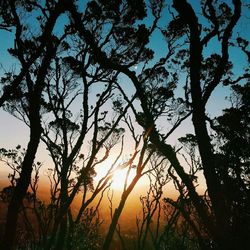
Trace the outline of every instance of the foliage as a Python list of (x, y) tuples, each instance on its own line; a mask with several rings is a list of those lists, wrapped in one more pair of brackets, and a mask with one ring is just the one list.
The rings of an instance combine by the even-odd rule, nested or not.
[[(250, 98), (249, 73), (250, 54), (248, 41), (240, 29), (244, 19), (245, 8), (249, 8), (245, 1), (237, 0), (230, 2), (218, 0), (187, 1), (141, 0), (88, 0), (84, 6), (80, 1), (25, 1), (0, 1), (0, 32), (10, 32), (13, 40), (7, 51), (17, 66), (0, 73), (0, 107), (28, 125), (30, 134), (28, 144), (25, 150), (18, 146), (12, 150), (0, 149), (0, 160), (13, 171), (9, 176), (11, 186), (2, 190), (1, 199), (9, 203), (3, 244), (10, 249), (14, 248), (20, 210), (24, 215), (26, 232), (47, 249), (78, 248), (79, 244), (85, 249), (110, 248), (113, 235), (117, 232), (123, 246), (121, 231), (118, 226), (119, 218), (130, 194), (140, 179), (147, 174), (149, 178), (149, 189), (147, 195), (141, 197), (143, 216), (138, 222), (138, 248), (144, 249), (150, 234), (155, 248), (189, 249), (198, 245), (202, 249), (232, 249), (241, 248), (249, 243), (248, 233), (250, 229), (249, 206), (250, 202), (249, 141), (249, 102)], [(104, 241), (100, 242), (98, 210), (105, 192), (111, 185), (113, 175), (121, 167), (127, 171), (120, 202), (113, 213), (111, 200), (111, 222)], [(47, 169), (50, 197), (48, 205), (38, 199), (37, 194), (41, 164), (35, 161), (40, 142), (44, 143), (52, 164)], [(177, 200), (165, 199), (174, 209), (160, 237), (159, 231), (159, 220), (154, 233), (151, 232), (153, 215), (161, 216), (163, 188), (170, 179), (178, 192)], [(210, 110), (209, 105), (215, 92), (222, 86), (232, 93), (229, 99), (231, 103), (216, 118)], [(101, 166), (105, 164), (113, 153), (115, 158), (103, 178), (95, 182), (95, 178)], [(39, 229), (36, 236), (24, 203), (28, 199)], [(181, 136), (175, 145), (170, 138), (176, 137), (178, 127), (188, 124), (191, 131)], [(126, 161), (120, 164), (124, 149), (124, 142), (129, 139), (133, 143)], [(81, 198), (81, 206), (75, 215), (70, 208), (79, 194)], [(202, 195), (196, 190), (203, 178), (206, 191)], [(236, 51), (242, 65), (240, 70), (232, 53)], [(89, 210), (92, 202), (98, 198), (96, 209)], [(133, 170), (135, 174), (130, 183), (128, 178)]]

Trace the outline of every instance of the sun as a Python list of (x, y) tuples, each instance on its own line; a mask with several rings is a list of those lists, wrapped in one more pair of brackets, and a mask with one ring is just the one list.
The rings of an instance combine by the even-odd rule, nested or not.
[[(115, 171), (112, 177), (112, 182), (111, 187), (114, 189), (123, 189), (126, 179), (128, 169), (127, 168), (125, 169), (119, 169)], [(134, 175), (135, 175), (135, 171), (133, 170), (130, 171), (127, 181), (127, 184), (130, 184), (133, 179)]]
[[(111, 174), (111, 188), (114, 189), (119, 190), (123, 190), (125, 181), (126, 181), (126, 174), (127, 176), (128, 167), (122, 168), (122, 169), (118, 167), (119, 166), (119, 163), (117, 164), (117, 169), (115, 166), (112, 173)], [(105, 176), (112, 165), (112, 160), (108, 160), (110, 161), (107, 161), (98, 168), (96, 169), (97, 175), (95, 178), (95, 183), (97, 184), (99, 180)], [(130, 170), (129, 175), (127, 180), (127, 184), (129, 185), (133, 179), (136, 174), (136, 170), (134, 168)]]

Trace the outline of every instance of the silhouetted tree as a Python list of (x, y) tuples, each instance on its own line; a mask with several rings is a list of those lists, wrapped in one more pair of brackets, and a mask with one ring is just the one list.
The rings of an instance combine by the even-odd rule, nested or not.
[[(142, 64), (142, 75), (137, 75), (131, 68), (130, 58), (126, 53), (122, 53), (118, 49), (121, 44), (112, 43), (113, 51), (119, 51), (120, 55), (111, 53), (100, 45), (92, 32), (80, 24), (80, 16), (75, 9), (71, 7), (71, 13), (79, 33), (84, 40), (91, 46), (94, 57), (102, 67), (113, 69), (126, 75), (133, 83), (136, 89), (136, 94), (140, 101), (143, 112), (137, 116), (137, 121), (146, 131), (150, 131), (150, 140), (162, 154), (166, 156), (187, 189), (191, 200), (208, 233), (212, 239), (214, 246), (220, 249), (233, 249), (247, 241), (243, 233), (235, 238), (231, 230), (230, 222), (230, 207), (227, 202), (227, 195), (218, 177), (217, 168), (217, 159), (207, 125), (206, 107), (207, 103), (217, 86), (227, 81), (233, 73), (233, 63), (229, 58), (229, 47), (234, 46), (240, 48), (248, 56), (247, 41), (240, 38), (234, 44), (235, 33), (233, 33), (237, 28), (241, 15), (241, 0), (233, 1), (231, 5), (224, 2), (202, 1), (199, 6), (205, 18), (201, 22), (195, 10), (188, 2), (184, 1), (173, 1), (173, 6), (175, 10), (167, 27), (162, 29), (162, 34), (166, 38), (168, 53), (152, 67), (147, 67), (147, 62), (152, 59), (152, 56), (143, 57), (145, 64)], [(172, 91), (160, 88), (157, 95), (150, 86), (154, 85), (153, 78), (156, 71), (164, 72), (164, 69), (171, 69), (166, 71), (168, 86), (179, 85), (181, 80), (173, 70), (179, 68), (185, 72), (182, 76), (186, 78), (185, 93), (185, 102), (187, 107), (181, 110), (182, 115), (177, 119), (176, 126), (191, 113), (196, 138), (202, 163), (202, 167), (208, 190), (208, 194), (211, 201), (211, 209), (198, 194), (192, 180), (178, 160), (174, 147), (166, 143), (169, 132), (160, 132), (157, 128), (157, 118), (165, 115), (161, 100), (165, 104)], [(159, 16), (162, 9), (161, 4), (151, 1), (154, 16)], [(152, 29), (149, 28), (141, 45), (146, 48)], [(215, 43), (220, 47), (215, 53), (205, 53)], [(249, 74), (245, 73), (236, 79), (242, 81), (249, 78)], [(155, 101), (160, 107), (154, 111), (151, 106)], [(102, 3), (93, 1), (96, 5), (96, 9), (102, 9)], [(136, 51), (138, 59), (142, 54), (143, 48)], [(137, 43), (128, 37), (129, 43), (128, 47)], [(106, 20), (112, 22), (111, 14)], [(110, 33), (107, 39), (112, 41)], [(127, 60), (123, 61), (124, 55)], [(124, 21), (120, 19), (120, 24)], [(137, 27), (132, 21), (133, 26)]]
[[(34, 2), (11, 1), (7, 3), (1, 2), (1, 11), (2, 25), (9, 25), (15, 29), (14, 47), (9, 49), (10, 54), (20, 63), (20, 71), (17, 75), (15, 72), (6, 73), (1, 79), (2, 84), (4, 84), (2, 94), (0, 100), (0, 107), (7, 101), (13, 102), (17, 102), (24, 106), (25, 111), (27, 115), (27, 122), (30, 128), (30, 137), (25, 156), (23, 160), (20, 172), (20, 177), (16, 184), (8, 209), (7, 219), (4, 237), (2, 244), (5, 249), (12, 249), (14, 243), (18, 213), (20, 206), (29, 186), (32, 170), (33, 163), (40, 139), (42, 130), (40, 120), (41, 97), (44, 86), (44, 82), (47, 75), (50, 63), (55, 54), (60, 43), (60, 38), (54, 36), (53, 31), (57, 18), (64, 12), (64, 8), (61, 3), (50, 4), (46, 6), (47, 13), (43, 12), (44, 8)], [(40, 10), (37, 26), (38, 34), (32, 34), (27, 31), (27, 24), (22, 16), (21, 12), (30, 13)], [(5, 15), (3, 9), (10, 15)], [(34, 65), (36, 65), (36, 71), (34, 71)], [(8, 104), (4, 108), (9, 109)]]
[[(22, 110), (21, 117), (30, 127), (30, 141), (20, 169), (20, 177), (15, 186), (9, 209), (4, 243), (9, 250), (12, 246), (19, 207), (28, 187), (36, 152), (41, 135), (49, 150), (54, 163), (57, 177), (56, 185), (60, 185), (59, 211), (54, 233), (59, 232), (56, 247), (61, 248), (64, 241), (67, 218), (70, 214), (69, 207), (76, 194), (82, 187), (84, 204), (75, 222), (79, 221), (88, 203), (85, 199), (87, 190), (91, 187), (96, 165), (104, 161), (108, 155), (111, 148), (124, 131), (119, 128), (120, 120), (124, 120), (135, 143), (135, 149), (128, 162), (124, 163), (123, 167), (127, 167), (129, 175), (132, 168), (136, 167), (136, 175), (131, 183), (125, 183), (121, 201), (115, 211), (103, 248), (109, 249), (119, 218), (129, 194), (144, 173), (151, 154), (155, 151), (171, 164), (168, 172), (179, 192), (179, 199), (175, 201), (168, 200), (181, 214), (197, 238), (202, 249), (231, 249), (242, 248), (249, 243), (248, 235), (249, 223), (249, 200), (249, 70), (242, 68), (249, 65), (249, 56), (248, 41), (240, 35), (240, 23), (244, 21), (242, 8), (249, 7), (242, 0), (223, 1), (203, 0), (196, 3), (185, 0), (172, 0), (172, 6), (165, 7), (165, 1), (121, 0), (108, 1), (94, 0), (90, 1), (82, 8), (78, 1), (59, 0), (42, 2), (30, 1), (19, 1), (1, 2), (0, 17), (0, 29), (8, 33), (14, 26), (15, 44), (9, 51), (20, 63), (19, 73), (8, 72), (2, 79), (0, 106), (13, 113)], [(238, 101), (216, 118), (207, 106), (218, 86), (232, 85)], [(169, 143), (169, 138), (184, 121), (191, 117), (194, 133), (181, 138), (181, 142), (187, 145), (189, 150), (184, 153), (185, 163), (180, 160), (180, 149)], [(81, 95), (83, 96), (82, 116), (79, 122), (74, 121), (69, 105)], [(113, 93), (121, 94), (113, 103), (116, 114), (113, 122), (109, 122), (107, 113), (101, 109), (110, 99)], [(38, 35), (27, 31), (30, 24), (25, 23), (21, 13), (30, 13), (37, 16)], [(97, 84), (103, 89), (96, 97), (96, 105), (91, 111), (88, 101), (88, 94), (91, 86)], [(81, 156), (80, 151), (87, 132), (93, 132), (90, 155)], [(54, 34), (55, 24), (63, 12), (67, 12), (67, 22), (60, 30), (61, 36)], [(206, 182), (207, 191), (205, 195), (200, 195), (196, 188), (198, 179), (196, 174), (202, 174)], [(114, 169), (112, 165), (101, 185), (96, 187), (93, 197), (107, 186)], [(41, 117), (44, 110), (53, 114), (54, 118), (42, 129)], [(237, 51), (243, 66), (240, 71), (235, 66), (235, 59), (230, 56), (231, 51)], [(155, 36), (162, 39), (162, 52), (159, 58), (154, 43)], [(77, 175), (75, 183), (68, 180), (73, 172)], [(79, 78), (83, 87), (83, 91), (77, 92)], [(104, 153), (103, 158), (95, 159), (99, 151)], [(77, 168), (76, 161), (86, 164), (81, 168)], [(72, 94), (70, 101), (65, 99), (68, 93)], [(129, 90), (124, 81), (134, 87)], [(243, 224), (244, 233), (238, 229)], [(182, 86), (184, 93), (178, 93)], [(167, 18), (161, 18), (166, 14)]]
[[(30, 211), (34, 210), (36, 214), (37, 211), (33, 208), (40, 206), (42, 202), (38, 199), (36, 195), (37, 185), (39, 177), (39, 171), (42, 165), (41, 162), (33, 163), (33, 174), (32, 179), (30, 183), (31, 190), (26, 192), (25, 196), (23, 197), (21, 205), (19, 209), (19, 214), (21, 214), (17, 222), (17, 229), (18, 233), (16, 239), (16, 244), (20, 247), (28, 247), (37, 244), (37, 236), (36, 223), (31, 220)], [(1, 200), (7, 205), (11, 202), (15, 188), (20, 177), (22, 166), (23, 159), (26, 154), (26, 150), (19, 145), (15, 149), (9, 150), (2, 148), (0, 151), (0, 162), (6, 166), (11, 169), (11, 171), (8, 176), (10, 183), (10, 185), (2, 189), (0, 193)], [(38, 228), (42, 230), (44, 228), (40, 227)]]
[(149, 169), (147, 175), (149, 179), (149, 187), (145, 196), (140, 195), (140, 200), (142, 208), (141, 215), (137, 216), (136, 221), (138, 238), (136, 243), (138, 244), (137, 249), (145, 249), (146, 246), (149, 247), (149, 238), (151, 239), (152, 245), (156, 250), (159, 243), (159, 237), (161, 233), (160, 223), (162, 222), (161, 218), (162, 214), (162, 206), (161, 201), (163, 197), (163, 190), (168, 182), (170, 181), (170, 177), (167, 173), (167, 170), (169, 167), (168, 161), (161, 156), (157, 155), (157, 153), (154, 153), (150, 160), (150, 164)]
[[(54, 72), (50, 71), (52, 78), (48, 80), (46, 94), (49, 100), (44, 99), (44, 107), (50, 117), (50, 121), (45, 117), (42, 139), (45, 143), (54, 163), (55, 175), (56, 180), (54, 184), (53, 200), (57, 205), (56, 213), (50, 240), (47, 247), (50, 248), (53, 240), (59, 230), (56, 242), (56, 248), (63, 248), (65, 238), (69, 231), (74, 229), (75, 224), (79, 223), (86, 209), (99, 193), (104, 191), (108, 187), (111, 177), (112, 165), (105, 176), (94, 186), (93, 179), (96, 174), (96, 169), (109, 158), (111, 151), (121, 139), (125, 129), (118, 126), (119, 122), (126, 112), (127, 108), (126, 106), (123, 112), (109, 123), (107, 120), (108, 111), (103, 108), (114, 94), (112, 84), (115, 76), (96, 67), (95, 71), (86, 47), (79, 56), (82, 62), (75, 60), (71, 57), (65, 57), (64, 62), (56, 60)], [(70, 206), (79, 191), (83, 192), (81, 206), (76, 218), (72, 218), (71, 225), (69, 227), (69, 220), (72, 216), (70, 210)], [(96, 103), (92, 103), (89, 92), (98, 84), (99, 87), (96, 96)], [(76, 113), (71, 106), (74, 104), (75, 100), (80, 101), (80, 97), (82, 105)], [(87, 199), (87, 194), (91, 192), (93, 194)], [(74, 68), (77, 62), (78, 69)]]
[(250, 226), (249, 207), (250, 198), (249, 193), (249, 158), (249, 92), (249, 81), (244, 85), (232, 85), (233, 92), (231, 98), (232, 106), (224, 110), (222, 115), (216, 118), (211, 122), (211, 126), (215, 132), (214, 139), (218, 148), (215, 152), (216, 170), (217, 177), (220, 182), (223, 193), (225, 197), (228, 211), (228, 219), (227, 224), (231, 233), (234, 238), (231, 243), (236, 247), (243, 247), (248, 244), (248, 234)]

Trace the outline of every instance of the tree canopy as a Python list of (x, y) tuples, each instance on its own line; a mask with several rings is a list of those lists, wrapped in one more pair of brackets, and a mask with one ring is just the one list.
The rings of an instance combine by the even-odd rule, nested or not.
[[(249, 244), (250, 219), (249, 122), (249, 65), (250, 61), (248, 16), (250, 7), (246, 0), (234, 0), (230, 1), (214, 0), (189, 1), (139, 0), (103, 0), (73, 1), (68, 0), (34, 1), (0, 1), (0, 33), (3, 37), (10, 33), (11, 40), (5, 52), (9, 56), (1, 61), (0, 108), (25, 123), (29, 130), (28, 145), (23, 149), (20, 145), (13, 149), (1, 148), (0, 153), (1, 165), (12, 170), (9, 175), (10, 185), (1, 191), (1, 200), (8, 206), (2, 243), (3, 249), (17, 249), (21, 247), (52, 249), (111, 249), (114, 234), (118, 235), (122, 248), (127, 248), (121, 232), (119, 220), (128, 198), (140, 179), (147, 177), (147, 195), (139, 197), (142, 207), (142, 217), (136, 219), (137, 237), (136, 249), (145, 249), (146, 243), (151, 238), (150, 249), (181, 249), (242, 249)], [(122, 169), (127, 169), (119, 203), (113, 212), (113, 196), (109, 194), (114, 174)], [(106, 193), (110, 204), (111, 221), (104, 236), (98, 234), (101, 223), (99, 210)], [(49, 186), (49, 203), (37, 197), (42, 169), (46, 169)], [(32, 238), (21, 243), (16, 235), (23, 213), (25, 234)], [(47, 155), (50, 159), (50, 166), (44, 166), (38, 154), (41, 144), (45, 145)], [(171, 198), (165, 191), (171, 181), (178, 193), (176, 199)], [(112, 162), (103, 176), (97, 180), (98, 174), (110, 158)], [(80, 193), (81, 200), (79, 209), (73, 214), (71, 208)], [(164, 222), (164, 227), (160, 227), (162, 211), (167, 215)], [(4, 60), (17, 66), (6, 69)], [(35, 219), (29, 218), (28, 207), (34, 212)], [(154, 216), (158, 217), (156, 227), (151, 226)], [(203, 191), (197, 191), (202, 182), (205, 187)]]

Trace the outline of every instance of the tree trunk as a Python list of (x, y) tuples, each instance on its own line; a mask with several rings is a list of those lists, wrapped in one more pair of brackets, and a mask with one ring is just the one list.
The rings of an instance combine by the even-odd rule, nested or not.
[(1, 249), (11, 250), (14, 247), (16, 235), (16, 231), (18, 219), (18, 214), (23, 200), (27, 192), (30, 182), (33, 166), (33, 164), (39, 143), (40, 139), (41, 132), (41, 128), (39, 112), (39, 107), (37, 111), (33, 105), (33, 110), (31, 111), (31, 115), (32, 119), (30, 124), (31, 130), (30, 135), (30, 139), (25, 156), (23, 162), (21, 174), (14, 191), (12, 198), (8, 207), (7, 218), (3, 240)]
[(140, 178), (140, 174), (138, 175), (136, 175), (132, 182), (129, 186), (127, 190), (125, 191), (124, 192), (121, 198), (118, 208), (116, 208), (110, 225), (109, 229), (104, 242), (103, 246), (103, 250), (109, 250), (116, 227), (120, 216), (121, 214), (127, 199), (129, 195)]
[(68, 220), (67, 219), (67, 215), (65, 215), (62, 220), (60, 224), (60, 226), (57, 238), (56, 243), (55, 249), (61, 250), (65, 249), (64, 245), (65, 241), (65, 237), (67, 233), (67, 224)]
[[(213, 148), (211, 144), (210, 139), (206, 125), (205, 103), (203, 99), (200, 78), (202, 58), (202, 51), (203, 49), (200, 38), (200, 29), (198, 20), (191, 6), (185, 1), (174, 1), (174, 7), (189, 26), (190, 32), (190, 81), (192, 101), (193, 111), (193, 116), (192, 118), (199, 149), (203, 167), (204, 175), (206, 180), (209, 196), (211, 200), (213, 210), (215, 217), (215, 235), (214, 239), (219, 249), (230, 249), (230, 243), (228, 244), (230, 238), (229, 227), (229, 212), (227, 208), (224, 195), (221, 189), (221, 186), (216, 173), (216, 162), (213, 153)], [(225, 58), (225, 64), (228, 62)]]

